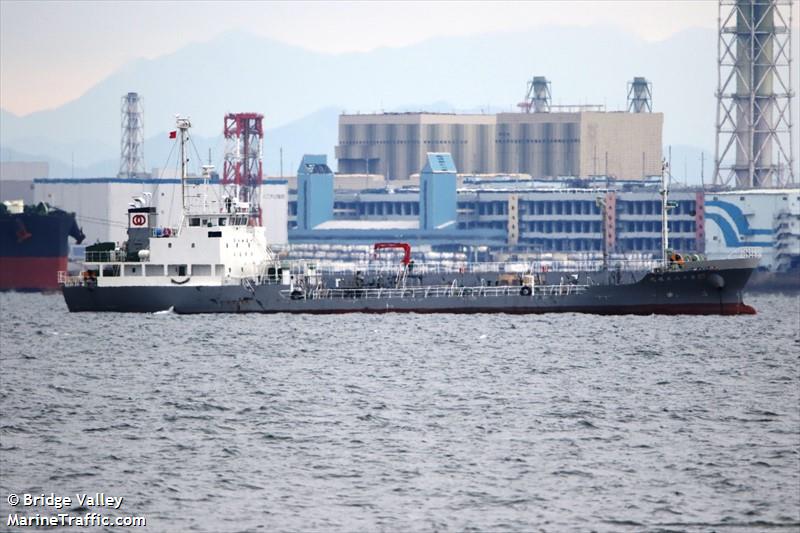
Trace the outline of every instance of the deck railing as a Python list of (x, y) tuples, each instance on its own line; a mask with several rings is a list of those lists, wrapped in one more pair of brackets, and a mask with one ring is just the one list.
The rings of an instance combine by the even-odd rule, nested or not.
[[(408, 274), (441, 274), (472, 273), (476, 274), (497, 273), (518, 274), (548, 272), (580, 272), (601, 271), (605, 269), (628, 271), (640, 271), (651, 270), (662, 263), (657, 259), (640, 259), (636, 260), (609, 260), (606, 267), (601, 260), (548, 260), (529, 262), (490, 262), (460, 263), (414, 263)], [(373, 274), (388, 274), (397, 273), (401, 266), (397, 264), (367, 263), (334, 263), (318, 262), (316, 266), (315, 273), (327, 275), (358, 271), (366, 275)], [(313, 261), (298, 261), (298, 263), (314, 264)]]
[(99, 263), (122, 262), (126, 262), (127, 257), (125, 252), (121, 250), (111, 250), (107, 251), (85, 251), (85, 258), (84, 262), (89, 263)]
[(562, 285), (543, 285), (531, 287), (515, 285), (461, 287), (448, 285), (396, 288), (323, 288), (313, 289), (305, 293), (298, 290), (282, 290), (281, 294), (287, 298), (319, 300), (324, 299), (399, 299), (457, 297), (472, 297), (477, 298), (521, 295), (528, 297), (565, 296), (583, 293), (588, 289), (588, 285), (560, 284)]

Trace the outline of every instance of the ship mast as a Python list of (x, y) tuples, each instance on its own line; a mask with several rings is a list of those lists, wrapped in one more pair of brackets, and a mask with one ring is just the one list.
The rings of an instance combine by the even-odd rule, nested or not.
[(184, 217), (187, 214), (188, 206), (186, 191), (186, 183), (188, 176), (188, 160), (186, 152), (186, 142), (188, 139), (188, 130), (191, 126), (189, 117), (184, 117), (176, 116), (176, 126), (180, 133), (181, 170), (182, 213)]
[(661, 196), (661, 227), (662, 249), (662, 265), (665, 270), (669, 265), (669, 256), (668, 252), (669, 248), (668, 219), (668, 209), (669, 207), (668, 196), (667, 175), (669, 171), (669, 165), (666, 161), (662, 161), (661, 181), (659, 193)]

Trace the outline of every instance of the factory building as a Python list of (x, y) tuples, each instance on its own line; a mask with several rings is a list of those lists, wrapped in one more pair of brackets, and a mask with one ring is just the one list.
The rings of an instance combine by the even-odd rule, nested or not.
[(748, 249), (758, 252), (762, 258), (759, 267), (773, 271), (786, 271), (800, 266), (800, 189), (759, 189), (712, 192), (706, 193), (705, 203), (706, 217), (706, 252), (716, 257), (724, 257)]
[(49, 164), (46, 162), (30, 162), (2, 161), (0, 164), (0, 202), (5, 201), (10, 201), (21, 200), (26, 204), (31, 204), (34, 200), (34, 187), (33, 180), (39, 178), (47, 178), (49, 174)]
[[(288, 202), (291, 229), (289, 235), (291, 243), (354, 243), (366, 244), (378, 241), (401, 240), (451, 246), (465, 237), (464, 232), (458, 229), (457, 220), (456, 168), (449, 153), (431, 153), (426, 155), (426, 163), (420, 174), (420, 186), (411, 191), (389, 191), (385, 189), (372, 191), (351, 191), (357, 200), (344, 207), (333, 190), (333, 176), (328, 177), (324, 171), (327, 167), (326, 156), (304, 156), (303, 160), (314, 164), (300, 164), (296, 196)], [(321, 169), (315, 185), (309, 187), (309, 177), (313, 184), (314, 176), (304, 176), (310, 168)], [(486, 232), (474, 231), (471, 239), (485, 239), (489, 237)], [(318, 193), (320, 198), (307, 198), (308, 193)], [(494, 232), (493, 239), (502, 238), (501, 232)], [(307, 221), (312, 218), (318, 222), (311, 227)], [(361, 205), (361, 197), (372, 200)], [(308, 206), (313, 206), (313, 212), (309, 213)]]
[[(633, 191), (589, 188), (514, 189), (477, 186), (456, 189), (457, 205), (456, 233), (451, 232), (449, 244), (453, 246), (485, 245), (530, 252), (598, 252), (602, 250), (603, 224), (607, 224), (611, 252), (660, 254), (661, 242), (660, 198), (656, 186)], [(351, 191), (336, 191), (333, 221), (362, 221), (360, 229), (385, 227), (388, 221), (414, 223), (420, 220), (420, 190), (404, 190), (391, 193), (384, 191), (355, 192)], [(703, 247), (703, 229), (702, 192), (688, 191), (673, 191), (670, 198), (678, 204), (669, 217), (670, 241), (673, 248), (687, 252), (701, 251)], [(290, 232), (290, 242), (333, 241), (323, 225), (319, 230), (304, 233)], [(344, 243), (367, 243), (378, 235), (343, 231), (335, 236)], [(599, 196), (616, 206), (611, 217), (604, 223), (602, 209), (596, 204)], [(298, 200), (290, 193), (290, 226), (295, 217), (291, 215)], [(406, 231), (396, 233), (392, 238), (419, 239)], [(419, 229), (418, 223), (407, 229)], [(355, 227), (338, 224), (337, 228)]]
[(536, 179), (569, 176), (585, 178), (598, 175), (612, 176), (621, 180), (636, 180), (660, 173), (662, 157), (662, 131), (663, 115), (659, 113), (637, 113), (576, 110), (572, 112), (525, 113), (501, 113), (494, 115), (445, 114), (437, 113), (397, 113), (341, 115), (339, 119), (339, 142), (335, 149), (339, 174), (384, 174), (388, 180), (404, 180), (423, 167), (427, 152), (450, 152), (459, 172), (471, 174), (524, 173)]
[[(298, 205), (310, 202), (305, 197), (306, 190), (300, 188), (289, 200), (290, 239), (292, 243), (329, 243), (366, 244), (380, 240), (408, 240), (416, 244), (432, 244), (444, 250), (483, 245), (496, 250), (526, 252), (577, 252), (598, 253), (602, 251), (604, 235), (610, 252), (633, 254), (661, 254), (661, 207), (657, 181), (624, 182), (624, 186), (599, 182), (576, 187), (575, 180), (549, 180), (545, 183), (510, 177), (506, 179), (460, 176), (461, 185), (457, 186), (455, 163), (448, 153), (428, 153), (420, 177), (420, 186), (399, 189), (334, 191), (331, 221), (312, 227), (302, 226), (298, 217)], [(702, 251), (704, 247), (704, 193), (691, 190), (672, 191), (670, 197), (677, 205), (669, 214), (670, 243), (674, 249), (686, 252)]]

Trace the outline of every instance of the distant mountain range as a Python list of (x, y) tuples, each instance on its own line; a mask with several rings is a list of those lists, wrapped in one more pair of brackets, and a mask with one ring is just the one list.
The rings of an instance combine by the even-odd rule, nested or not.
[[(77, 141), (73, 143), (59, 143), (44, 137), (27, 137), (0, 144), (0, 161), (47, 161), (50, 165), (50, 177), (82, 177), (115, 176), (119, 170), (119, 148), (106, 144), (99, 140), (95, 143), (89, 140)], [(281, 127), (265, 129), (264, 156), (266, 174), (277, 177), (283, 168), (283, 175), (294, 175), (304, 153), (327, 154), (329, 161), (335, 161), (333, 151), (337, 137), (339, 109), (325, 108)], [(168, 131), (164, 130), (156, 135), (147, 137), (144, 144), (144, 154), (148, 172), (154, 169), (166, 169), (168, 176), (176, 173), (177, 158), (175, 152), (171, 150), (176, 141), (169, 139)], [(221, 133), (215, 137), (193, 134), (189, 152), (194, 170), (199, 172), (199, 167), (207, 162), (209, 157), (221, 173), (224, 148), (224, 139)]]
[[(188, 45), (176, 52), (150, 60), (133, 61), (87, 91), (83, 96), (60, 107), (20, 117), (0, 109), (0, 158), (50, 161), (52, 176), (72, 175), (73, 159), (75, 176), (115, 175), (119, 168), (120, 96), (132, 90), (140, 93), (144, 100), (147, 168), (164, 166), (171, 145), (167, 137), (177, 113), (191, 115), (197, 150), (205, 160), (211, 147), (213, 164), (221, 165), (223, 145), (220, 133), (225, 112), (253, 111), (265, 114), (265, 169), (270, 176), (280, 173), (279, 149), (283, 147), (284, 174), (294, 173), (302, 153), (326, 153), (332, 159), (337, 137), (337, 116), (342, 110), (368, 112), (387, 110), (481, 110), (491, 112), (515, 110), (525, 91), (527, 79), (541, 74), (551, 79), (554, 104), (600, 103), (612, 110), (626, 108), (626, 83), (635, 76), (644, 76), (653, 82), (654, 109), (665, 114), (664, 145), (674, 144), (686, 161), (687, 173), (699, 177), (699, 152), (707, 152), (707, 177), (714, 140), (716, 65), (716, 38), (714, 30), (688, 30), (653, 44), (611, 27), (574, 28), (569, 27), (476, 36), (435, 38), (412, 46), (334, 55), (314, 52), (241, 32), (225, 32), (205, 43)], [(673, 169), (682, 166), (673, 149)]]

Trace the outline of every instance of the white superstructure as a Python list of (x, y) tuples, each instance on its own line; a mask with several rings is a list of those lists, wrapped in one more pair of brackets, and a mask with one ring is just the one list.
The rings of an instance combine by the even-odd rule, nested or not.
[[(181, 199), (177, 224), (174, 216), (161, 218), (164, 212), (150, 203), (151, 195), (146, 193), (135, 198), (128, 204), (126, 226), (127, 239), (122, 244), (112, 241), (88, 247), (84, 263), (85, 269), (80, 279), (69, 280), (64, 273), (61, 282), (65, 284), (90, 282), (100, 287), (171, 286), (175, 285), (204, 286), (247, 283), (251, 280), (256, 281), (265, 274), (273, 259), (267, 240), (267, 234), (258, 220), (258, 208), (239, 201), (235, 195), (214, 196), (206, 179), (189, 183), (186, 168), (185, 146), (188, 139), (189, 120), (178, 117), (177, 122), (180, 137), (182, 160), (182, 179), (175, 196)], [(270, 194), (278, 197), (269, 199), (275, 202), (281, 199), (274, 189)], [(284, 191), (284, 211), (286, 195)]]
[(147, 228), (150, 232), (149, 249), (140, 250), (132, 257), (125, 246), (107, 251), (86, 251), (85, 271), (94, 278), (99, 286), (218, 285), (229, 283), (240, 283), (242, 278), (253, 278), (262, 275), (271, 256), (269, 252), (264, 233), (260, 227), (248, 225), (246, 214), (206, 214), (198, 213), (187, 216), (186, 225), (176, 231), (168, 227)]
[[(74, 178), (68, 179), (36, 179), (33, 192), (35, 203), (43, 202), (74, 213), (86, 236), (86, 243), (111, 241), (121, 243), (126, 239), (128, 223), (125, 207), (132, 199), (146, 192), (152, 194), (151, 205), (156, 208), (161, 224), (167, 227), (178, 227), (181, 215), (181, 188), (179, 179)], [(287, 229), (288, 205), (288, 183), (284, 180), (270, 180), (261, 185), (261, 199), (263, 227), (268, 243), (273, 246), (284, 246), (288, 241)], [(223, 186), (215, 179), (207, 185), (208, 202), (219, 212), (222, 208), (218, 202), (224, 195)], [(190, 181), (201, 181), (201, 178), (190, 178)], [(202, 184), (189, 186), (201, 188)]]

